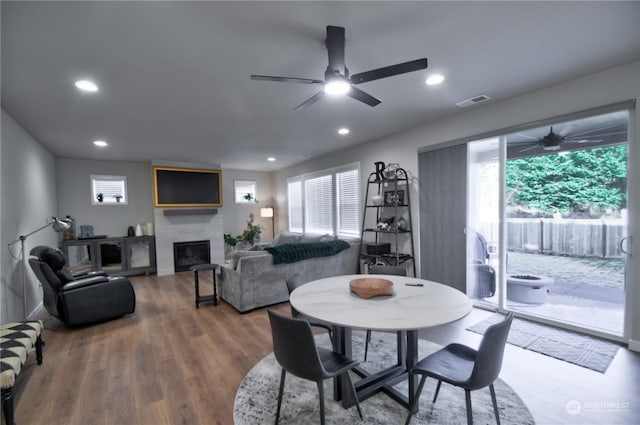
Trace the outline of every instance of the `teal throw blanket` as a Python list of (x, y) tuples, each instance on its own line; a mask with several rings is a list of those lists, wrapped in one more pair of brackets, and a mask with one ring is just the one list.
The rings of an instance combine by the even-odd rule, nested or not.
[(342, 240), (331, 240), (333, 241), (285, 244), (273, 247), (268, 247), (264, 249), (273, 255), (274, 264), (291, 263), (311, 258), (335, 255), (346, 249), (350, 248), (349, 244)]

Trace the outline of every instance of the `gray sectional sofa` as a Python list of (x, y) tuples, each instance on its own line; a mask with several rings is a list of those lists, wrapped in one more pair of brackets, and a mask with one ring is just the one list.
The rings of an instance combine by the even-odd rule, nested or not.
[[(288, 292), (285, 280), (290, 276), (297, 273), (301, 275), (304, 282), (332, 276), (356, 273), (359, 253), (359, 240), (346, 240), (351, 247), (333, 255), (316, 257), (290, 263), (274, 264), (274, 258), (272, 254), (263, 249), (255, 251), (240, 251), (233, 254), (233, 262), (222, 267), (219, 288), (220, 297), (233, 306), (242, 313), (258, 308), (288, 301)], [(278, 246), (294, 243), (324, 242), (335, 238), (327, 236), (309, 236), (287, 232), (282, 232), (274, 239), (273, 246)]]

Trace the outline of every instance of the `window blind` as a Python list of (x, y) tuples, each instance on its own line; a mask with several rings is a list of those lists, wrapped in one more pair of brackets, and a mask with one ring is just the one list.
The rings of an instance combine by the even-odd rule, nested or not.
[(359, 234), (359, 212), (360, 208), (359, 179), (359, 174), (357, 169), (345, 171), (336, 173), (337, 187), (337, 199), (338, 203), (337, 210), (337, 216), (338, 220), (337, 227), (337, 232), (338, 236), (353, 236), (357, 237)]
[(348, 237), (358, 237), (360, 233), (360, 181), (358, 164), (351, 164), (330, 169), (309, 175), (294, 177), (287, 180), (288, 190), (289, 231), (322, 234), (328, 233), (334, 235)]
[(289, 230), (293, 232), (303, 232), (303, 213), (302, 190), (302, 182), (299, 180), (288, 183), (288, 191), (289, 209), (288, 213), (289, 219)]
[(329, 174), (305, 180), (305, 207), (306, 227), (305, 231), (308, 233), (333, 233), (333, 203), (332, 188), (333, 176)]

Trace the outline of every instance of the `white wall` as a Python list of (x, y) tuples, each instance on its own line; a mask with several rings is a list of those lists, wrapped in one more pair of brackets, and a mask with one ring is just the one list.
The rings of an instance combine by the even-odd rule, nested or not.
[[(224, 219), (224, 233), (236, 236), (242, 233), (246, 226), (249, 214), (253, 213), (255, 217), (254, 223), (262, 226), (261, 241), (268, 242), (272, 240), (272, 222), (270, 218), (260, 218), (260, 208), (270, 205), (272, 206), (276, 203), (273, 194), (273, 172), (267, 172), (227, 169), (223, 169), (223, 198), (224, 204), (221, 209)], [(256, 198), (259, 202), (255, 204), (236, 204), (234, 192), (234, 180), (243, 180), (256, 181)], [(278, 233), (278, 226), (274, 232)]]
[[(55, 183), (55, 163), (53, 155), (45, 149), (24, 130), (15, 120), (2, 109), (1, 124), (1, 190), (1, 255), (0, 320), (4, 323), (25, 318), (23, 303), (22, 264), (12, 256), (6, 248), (7, 244), (15, 240), (21, 235), (26, 234), (46, 224), (46, 218), (60, 214), (56, 206), (57, 187)], [(27, 316), (31, 314), (42, 302), (42, 291), (29, 265), (25, 263), (27, 272), (26, 277)], [(59, 235), (49, 228), (45, 229), (27, 238), (25, 242), (25, 252), (27, 259), (30, 249), (39, 245), (57, 246)], [(20, 242), (10, 247), (15, 256), (19, 256)]]
[[(293, 176), (360, 160), (364, 188), (364, 180), (373, 169), (373, 162), (380, 160), (386, 163), (397, 162), (413, 177), (417, 176), (418, 157), (417, 152), (422, 148), (531, 122), (628, 100), (640, 98), (640, 61), (625, 65), (492, 104), (482, 105), (466, 110), (455, 116), (440, 120), (391, 136), (337, 152), (278, 171), (274, 175), (275, 192), (281, 225), (286, 226), (286, 178)], [(630, 346), (640, 351), (640, 261), (636, 261), (627, 268), (628, 281), (627, 296), (633, 304), (628, 320), (631, 340)], [(640, 182), (640, 116), (640, 111), (637, 107), (632, 122), (633, 133), (629, 149), (630, 164), (629, 181)], [(629, 228), (630, 234), (635, 235), (634, 246), (636, 253), (640, 253), (640, 193), (629, 193), (629, 206), (637, 213), (630, 219)], [(419, 256), (419, 222), (417, 209), (413, 208), (415, 252)], [(414, 180), (411, 196), (413, 205), (417, 205), (418, 196), (418, 180)]]
[[(127, 236), (127, 227), (142, 223), (153, 222), (153, 196), (151, 166), (149, 162), (102, 161), (95, 160), (56, 158), (56, 185), (58, 189), (58, 203), (61, 215), (69, 215), (76, 220), (76, 230), (79, 235), (81, 225), (94, 225), (94, 234), (98, 235), (119, 236)], [(109, 175), (126, 176), (127, 186), (128, 203), (120, 205), (92, 205), (90, 175)]]

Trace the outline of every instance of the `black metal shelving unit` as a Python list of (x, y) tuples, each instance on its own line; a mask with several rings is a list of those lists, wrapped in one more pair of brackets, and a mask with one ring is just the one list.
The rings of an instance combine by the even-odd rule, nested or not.
[[(381, 175), (374, 172), (369, 175), (365, 197), (365, 202), (362, 220), (359, 262), (359, 269), (361, 273), (367, 273), (369, 265), (380, 264), (395, 266), (406, 265), (411, 267), (414, 276), (416, 275), (414, 253), (413, 229), (411, 219), (411, 207), (408, 175), (404, 169), (395, 164), (389, 164)], [(389, 252), (370, 252), (377, 249), (371, 245), (377, 246), (386, 243), (390, 244)], [(403, 245), (406, 252), (399, 252)], [(393, 220), (389, 223), (391, 216)]]

